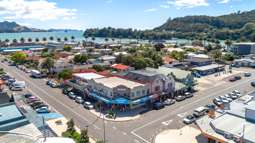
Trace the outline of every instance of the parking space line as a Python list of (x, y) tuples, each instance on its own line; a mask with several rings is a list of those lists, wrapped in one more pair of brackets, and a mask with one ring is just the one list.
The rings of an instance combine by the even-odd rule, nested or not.
[[(86, 118), (82, 116), (78, 113), (70, 109), (70, 107), (69, 107), (56, 99), (56, 98), (53, 97), (55, 96), (49, 96), (49, 94), (45, 91), (40, 88), (35, 84), (31, 81), (30, 81), (27, 79), (21, 76), (20, 75), (17, 71), (13, 70), (12, 72), (17, 74), (19, 77), (20, 78), (25, 81), (27, 82), (32, 86), (33, 86), (46, 95), (50, 98), (53, 98), (55, 101), (56, 102), (60, 104), (64, 107), (66, 108), (73, 113), (79, 117), (83, 119), (89, 123), (90, 121)], [(100, 128), (93, 124), (93, 126), (100, 129)], [(32, 91), (31, 88), (30, 91)], [(37, 96), (39, 95), (37, 94), (36, 94)], [(48, 104), (47, 101), (46, 103)], [(6, 66), (5, 64), (4, 66)]]

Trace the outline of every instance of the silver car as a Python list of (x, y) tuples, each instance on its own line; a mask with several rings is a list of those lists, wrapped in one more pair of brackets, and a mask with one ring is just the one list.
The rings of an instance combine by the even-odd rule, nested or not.
[(78, 96), (75, 98), (75, 102), (80, 103), (78, 104), (82, 104), (84, 101), (82, 97)]
[(86, 103), (85, 101), (83, 105), (84, 107), (85, 108), (89, 110), (93, 109), (94, 107), (90, 102), (86, 101)]

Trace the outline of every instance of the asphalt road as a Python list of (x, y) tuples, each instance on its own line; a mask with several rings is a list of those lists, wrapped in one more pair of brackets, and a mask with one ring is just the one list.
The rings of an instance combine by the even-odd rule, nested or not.
[[(227, 83), (211, 87), (207, 90), (196, 93), (194, 97), (165, 108), (161, 110), (155, 111), (150, 111), (144, 114), (138, 119), (133, 121), (123, 122), (115, 122), (105, 121), (106, 125), (106, 139), (108, 143), (149, 143), (153, 142), (155, 135), (161, 131), (167, 129), (181, 128), (181, 127), (185, 126), (182, 122), (182, 120), (186, 115), (191, 114), (194, 109), (212, 102), (212, 99), (217, 96), (223, 95), (232, 91), (236, 89), (243, 93), (247, 93), (253, 91), (253, 87), (250, 86), (250, 82), (254, 80), (255, 74), (255, 70), (248, 69), (246, 70), (252, 72), (252, 76), (233, 83)], [(21, 71), (15, 67), (11, 67), (6, 64), (0, 63), (0, 67), (5, 69), (6, 72), (18, 79), (26, 82), (28, 91), (37, 96), (47, 103), (54, 110), (64, 115), (67, 119), (73, 118), (77, 126), (81, 128), (86, 128), (88, 125), (89, 134), (93, 137), (97, 139), (103, 139), (103, 121), (95, 116), (85, 109), (80, 105), (71, 100), (67, 97), (63, 95), (59, 89), (53, 89), (49, 87), (45, 84), (45, 80), (41, 79), (33, 79), (29, 77), (29, 75)]]

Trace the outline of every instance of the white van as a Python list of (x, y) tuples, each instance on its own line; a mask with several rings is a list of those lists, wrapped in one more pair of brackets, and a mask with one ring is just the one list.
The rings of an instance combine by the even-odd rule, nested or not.
[(10, 89), (10, 90), (15, 91), (22, 91), (25, 87), (26, 86), (25, 81), (15, 81), (15, 82), (11, 84)]
[(200, 117), (206, 114), (207, 108), (203, 107), (197, 107), (199, 108), (195, 109), (193, 115), (196, 117)]
[(41, 72), (37, 70), (31, 70), (31, 77), (36, 78), (41, 78)]

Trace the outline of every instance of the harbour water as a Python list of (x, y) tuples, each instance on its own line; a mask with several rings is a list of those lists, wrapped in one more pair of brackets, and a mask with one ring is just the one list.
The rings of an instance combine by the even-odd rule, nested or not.
[[(51, 41), (49, 37), (53, 37), (53, 41), (57, 41), (58, 38), (60, 38), (62, 42), (66, 38), (70, 41), (71, 41), (71, 37), (75, 37), (75, 41), (79, 41), (80, 42), (83, 40), (91, 40), (91, 38), (85, 39), (83, 36), (83, 31), (55, 31), (53, 32), (30, 32), (12, 33), (0, 33), (0, 39), (1, 41), (5, 41), (7, 38), (10, 42), (11, 41), (15, 39), (18, 41), (22, 38), (24, 38), (26, 42), (30, 37), (33, 41), (38, 38), (41, 42), (44, 37), (45, 39), (46, 37), (47, 41)], [(172, 40), (167, 40), (167, 42), (172, 43), (176, 43), (180, 44), (183, 43), (187, 43), (191, 42), (189, 40), (181, 39), (174, 39)], [(122, 39), (114, 38), (114, 41), (116, 42), (127, 43), (125, 42), (138, 41), (135, 39)], [(102, 43), (105, 42), (105, 38), (100, 38), (96, 37), (94, 42), (98, 43)], [(146, 43), (149, 41), (147, 40), (139, 40), (139, 42)], [(112, 40), (111, 38), (107, 38), (109, 39), (109, 42), (113, 41)]]

